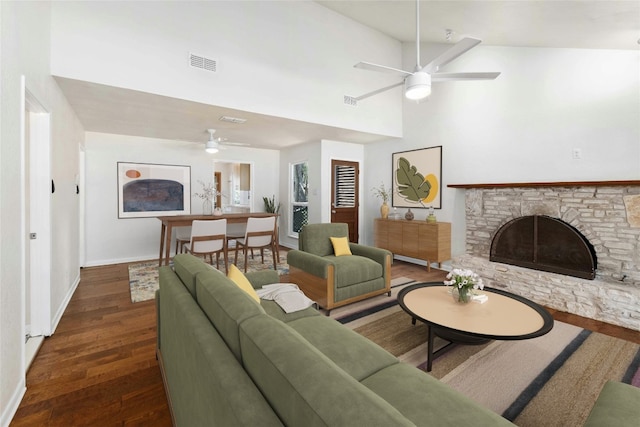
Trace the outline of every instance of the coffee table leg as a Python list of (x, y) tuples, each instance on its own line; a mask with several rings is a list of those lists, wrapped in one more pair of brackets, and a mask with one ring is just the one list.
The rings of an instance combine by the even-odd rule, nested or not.
[(428, 325), (428, 339), (427, 360), (427, 372), (431, 372), (432, 368), (433, 349), (434, 343), (434, 333), (432, 325)]

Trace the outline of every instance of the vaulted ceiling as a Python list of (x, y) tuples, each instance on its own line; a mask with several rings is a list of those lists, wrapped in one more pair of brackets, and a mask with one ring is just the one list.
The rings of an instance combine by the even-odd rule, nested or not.
[[(528, 47), (611, 49), (640, 50), (640, 2), (635, 0), (627, 1), (593, 1), (589, 0), (569, 1), (426, 1), (422, 0), (420, 13), (421, 41), (426, 42), (446, 43), (445, 30), (452, 30), (452, 43), (467, 35), (483, 39), (485, 45)], [(110, 133), (205, 143), (207, 136), (205, 129), (211, 127), (210, 117), (232, 116), (250, 119), (241, 127), (222, 122), (217, 123), (220, 134), (231, 141), (249, 144), (254, 147), (277, 149), (305, 142), (327, 139), (359, 143), (368, 143), (387, 138), (378, 135), (223, 108), (129, 90), (73, 80), (58, 78), (59, 84), (87, 131)], [(415, 2), (411, 0), (362, 1), (358, 0), (318, 1), (321, 5), (403, 42), (415, 42)]]

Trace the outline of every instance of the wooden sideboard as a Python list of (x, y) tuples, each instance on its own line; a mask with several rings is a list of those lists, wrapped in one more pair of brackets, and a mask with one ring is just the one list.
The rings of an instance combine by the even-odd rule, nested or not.
[(429, 272), (431, 262), (437, 262), (439, 266), (442, 261), (451, 259), (451, 223), (443, 222), (431, 223), (415, 220), (397, 220), (377, 218), (374, 221), (374, 230), (375, 246), (389, 250), (395, 255), (399, 255), (426, 260)]

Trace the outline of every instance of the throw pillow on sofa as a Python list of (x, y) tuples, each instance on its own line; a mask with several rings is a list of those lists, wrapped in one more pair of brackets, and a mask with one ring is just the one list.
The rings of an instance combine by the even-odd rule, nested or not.
[(241, 289), (254, 299), (260, 305), (260, 299), (249, 281), (246, 277), (235, 265), (236, 264), (231, 264), (229, 268), (228, 277), (231, 280)]
[(352, 255), (349, 245), (348, 237), (330, 237), (334, 250), (335, 256), (341, 256)]

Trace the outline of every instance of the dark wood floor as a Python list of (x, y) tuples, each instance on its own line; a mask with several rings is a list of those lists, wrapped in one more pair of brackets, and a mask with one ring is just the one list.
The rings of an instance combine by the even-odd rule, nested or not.
[[(27, 391), (11, 426), (171, 426), (171, 421), (160, 373), (155, 356), (156, 334), (155, 302), (130, 303), (127, 263), (110, 266), (87, 268), (82, 270), (80, 283), (54, 335), (46, 339), (27, 375)], [(550, 310), (557, 320), (631, 341), (640, 343), (640, 333), (631, 330), (556, 311)], [(419, 281), (441, 281), (446, 273), (438, 270), (428, 273), (424, 267), (396, 260), (391, 270), (394, 278), (404, 276)]]

